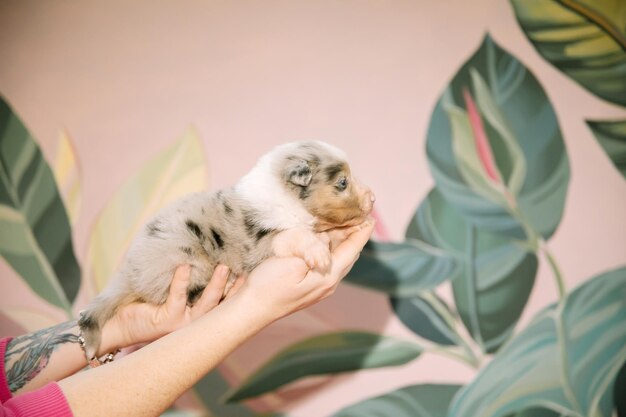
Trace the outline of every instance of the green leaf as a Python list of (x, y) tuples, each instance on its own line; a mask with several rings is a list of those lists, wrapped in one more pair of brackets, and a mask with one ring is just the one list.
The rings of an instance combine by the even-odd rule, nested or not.
[(289, 417), (285, 414), (281, 413), (269, 412), (270, 413), (265, 413), (255, 416), (258, 417)]
[(80, 284), (80, 270), (74, 254), (70, 227), (67, 215), (49, 166), (44, 159), (38, 146), (17, 115), (12, 111), (4, 100), (0, 100), (0, 231), (0, 254), (36, 293), (45, 300), (65, 310), (71, 316), (71, 305), (77, 294)]
[(380, 396), (374, 397), (347, 407), (332, 415), (333, 417), (446, 417), (448, 408), (452, 399), (461, 386), (457, 385), (432, 385), (427, 384), (409, 386)]
[(87, 253), (84, 266), (87, 279), (93, 281), (97, 289), (101, 290), (105, 287), (120, 263), (133, 238), (141, 227), (161, 208), (173, 201), (190, 193), (205, 190), (207, 185), (207, 172), (202, 143), (196, 131), (189, 128), (178, 141), (146, 162), (141, 168), (123, 184), (99, 215), (90, 234)]
[(537, 315), (528, 327), (507, 343), (494, 358), (479, 374), (474, 381), (459, 392), (451, 408), (450, 417), (478, 416), (485, 417), (502, 417), (530, 408), (546, 408), (565, 415), (580, 417), (595, 416), (610, 417), (613, 406), (612, 397), (613, 383), (626, 357), (626, 269), (624, 267), (603, 274), (588, 281), (568, 295), (561, 304), (551, 306)]
[(614, 103), (626, 105), (626, 3), (622, 0), (512, 0), (516, 18), (526, 35), (538, 51), (544, 58), (586, 89), (596, 95)]
[(377, 368), (404, 364), (418, 357), (422, 352), (422, 348), (413, 343), (375, 334), (363, 332), (337, 332), (309, 338), (286, 349), (277, 355), (253, 374), (239, 387), (228, 393), (225, 397), (226, 401), (238, 401), (263, 394), (295, 380), (306, 376), (328, 374), (334, 374), (368, 368)]
[(174, 409), (172, 408), (167, 410), (160, 415), (160, 417), (200, 417), (198, 413), (196, 412), (178, 409)]
[(407, 229), (407, 239), (415, 238), (442, 249), (455, 258), (459, 266), (452, 278), (453, 291), (457, 310), (470, 333), (484, 351), (493, 352), (510, 336), (526, 304), (535, 280), (537, 268), (537, 257), (532, 253), (528, 252), (506, 236), (478, 229), (461, 216), (455, 208), (443, 198), (438, 189), (433, 189), (421, 204)]
[(434, 292), (428, 291), (418, 296), (407, 298), (402, 298), (390, 297), (390, 302), (395, 313), (402, 322), (417, 335), (442, 345), (457, 345), (459, 341), (459, 337), (454, 328), (455, 324), (453, 319), (454, 315), (444, 301), (439, 298)]
[(620, 173), (626, 178), (626, 120), (620, 121), (603, 122), (597, 121), (586, 121), (599, 143)]
[[(535, 78), (519, 61), (498, 46), (487, 36), (478, 50), (459, 70), (439, 100), (432, 114), (427, 136), (427, 155), (436, 186), (447, 201), (473, 225), (479, 228), (513, 238), (527, 240), (533, 245), (538, 236), (551, 237), (561, 220), (569, 178), (569, 164), (555, 113), (544, 91)], [(466, 108), (470, 96), (476, 97), (480, 120), (480, 124), (488, 141), (488, 150), (479, 150), (481, 144)], [(490, 169), (480, 152), (489, 152), (493, 154), (497, 171), (502, 179), (490, 178), (487, 174)]]
[(626, 361), (622, 366), (615, 380), (613, 392), (614, 403), (614, 407), (617, 413), (617, 417), (626, 417), (626, 395), (624, 395), (626, 392)]
[(66, 131), (61, 131), (57, 147), (56, 155), (52, 169), (59, 192), (65, 206), (71, 225), (74, 226), (77, 222), (80, 212), (82, 204), (82, 194), (81, 171), (74, 146), (70, 137)]
[(268, 412), (270, 413), (257, 414), (256, 417), (289, 417), (286, 415), (288, 414)]
[(422, 291), (434, 288), (447, 279), (454, 273), (456, 266), (455, 261), (441, 251), (415, 240), (402, 243), (392, 243), (371, 241), (367, 243), (359, 258), (345, 280), (350, 283), (381, 291), (394, 296), (407, 297), (419, 295)]
[(194, 385), (193, 389), (197, 395), (197, 397), (212, 415), (222, 417), (251, 417), (255, 415), (252, 411), (242, 404), (224, 404), (221, 398), (228, 390), (230, 387), (222, 375), (219, 370), (214, 370), (200, 379), (200, 381)]
[(568, 417), (567, 415), (547, 409), (543, 408), (530, 408), (532, 409), (527, 409), (515, 414), (514, 417)]

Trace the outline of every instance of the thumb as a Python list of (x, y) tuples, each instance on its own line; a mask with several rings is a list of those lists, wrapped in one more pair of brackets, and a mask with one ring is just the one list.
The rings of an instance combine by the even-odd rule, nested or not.
[(179, 265), (175, 271), (174, 276), (170, 285), (170, 289), (166, 303), (169, 307), (176, 307), (181, 305), (185, 306), (187, 301), (187, 290), (190, 282), (191, 266), (189, 265)]

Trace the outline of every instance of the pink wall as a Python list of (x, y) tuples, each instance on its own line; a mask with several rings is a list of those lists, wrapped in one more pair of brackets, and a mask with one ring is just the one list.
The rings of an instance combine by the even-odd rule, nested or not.
[[(210, 169), (209, 183), (212, 190), (234, 183), (269, 147), (285, 141), (314, 138), (332, 142), (348, 151), (355, 173), (377, 193), (377, 209), (394, 239), (401, 239), (409, 219), (433, 182), (425, 157), (425, 136), (432, 108), (453, 74), (477, 47), (487, 30), (501, 46), (511, 51), (536, 75), (554, 105), (568, 150), (572, 173), (564, 217), (549, 246), (560, 261), (568, 287), (604, 270), (624, 263), (626, 252), (626, 184), (594, 139), (583, 119), (626, 118), (624, 110), (592, 96), (541, 58), (521, 32), (508, 2), (494, 0), (431, 2), (401, 1), (180, 1), (41, 2), (20, 0), (0, 2), (0, 91), (18, 112), (50, 161), (54, 153), (60, 129), (66, 128), (75, 142), (83, 173), (83, 211), (73, 235), (78, 259), (84, 258), (88, 231), (95, 217), (123, 181), (147, 159), (173, 142), (190, 124), (196, 127), (203, 140)], [(383, 295), (345, 285), (331, 300), (275, 325), (235, 354), (244, 376), (283, 347), (306, 336), (332, 329), (356, 328), (374, 330), (408, 338), (413, 337), (391, 313)], [(364, 371), (335, 378), (314, 392), (289, 400), (273, 396), (266, 400), (297, 417), (329, 415), (347, 404), (415, 382), (468, 381), (474, 372), (452, 361), (432, 356), (400, 368)], [(37, 298), (0, 258), (0, 305), (38, 303)], [(539, 309), (556, 298), (556, 290), (543, 261), (522, 325)], [(63, 316), (47, 307), (52, 317)]]

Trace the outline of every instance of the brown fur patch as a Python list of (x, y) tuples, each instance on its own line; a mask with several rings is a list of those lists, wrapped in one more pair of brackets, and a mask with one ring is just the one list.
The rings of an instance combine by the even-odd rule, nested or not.
[[(353, 185), (349, 166), (344, 162), (329, 165), (323, 168), (318, 172), (319, 180), (311, 184), (308, 190), (310, 194), (305, 203), (307, 210), (319, 219), (318, 229), (324, 229), (352, 225), (360, 222), (368, 214), (363, 212), (361, 205), (361, 197)], [(348, 179), (348, 187), (343, 191), (337, 188), (337, 182), (344, 176)]]

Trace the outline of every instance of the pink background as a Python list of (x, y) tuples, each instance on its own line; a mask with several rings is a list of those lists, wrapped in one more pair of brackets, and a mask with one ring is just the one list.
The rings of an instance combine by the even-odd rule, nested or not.
[[(249, 169), (259, 155), (281, 142), (303, 139), (323, 139), (347, 150), (354, 172), (377, 193), (377, 210), (393, 239), (401, 239), (410, 217), (433, 184), (423, 146), (433, 105), (461, 64), (478, 48), (485, 33), (530, 68), (545, 89), (557, 113), (569, 155), (572, 172), (564, 216), (558, 230), (549, 243), (570, 289), (591, 276), (626, 262), (626, 182), (609, 161), (583, 120), (626, 118), (624, 110), (594, 97), (542, 59), (521, 32), (508, 2), (499, 0), (430, 2), (366, 0), (323, 1), (165, 1), (20, 1), (0, 1), (0, 91), (29, 128), (50, 162), (55, 153), (60, 129), (67, 129), (74, 142), (82, 166), (83, 208), (73, 236), (78, 262), (84, 259), (88, 233), (95, 217), (119, 187), (142, 163), (169, 145), (193, 124), (204, 141), (211, 190), (232, 184)], [(391, 313), (385, 296), (344, 284), (332, 299), (276, 324), (237, 351), (226, 363), (228, 379), (240, 380), (282, 348), (309, 335), (340, 329), (364, 329), (410, 339), (414, 337)], [(363, 371), (332, 378), (309, 392), (293, 388), (280, 395), (270, 395), (252, 403), (260, 408), (277, 407), (296, 417), (328, 415), (351, 403), (410, 384), (422, 382), (467, 382), (475, 371), (440, 356), (427, 355), (403, 367)], [(43, 304), (0, 258), (0, 306), (36, 305), (55, 319), (63, 313)], [(541, 261), (537, 281), (520, 325), (526, 324), (534, 312), (556, 299), (556, 289), (545, 262)]]

